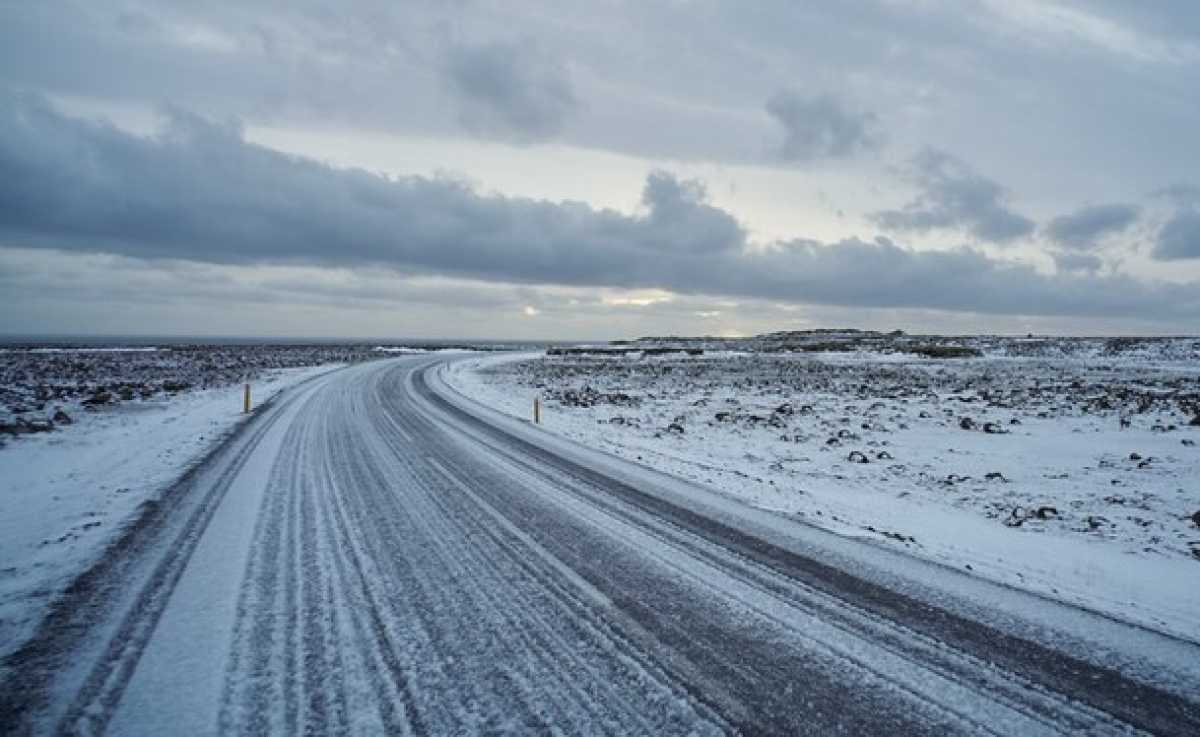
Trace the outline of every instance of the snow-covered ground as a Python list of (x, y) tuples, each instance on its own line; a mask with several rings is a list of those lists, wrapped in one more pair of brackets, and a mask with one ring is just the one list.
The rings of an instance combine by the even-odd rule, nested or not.
[(929, 359), (902, 352), (863, 351), (791, 354), (711, 350), (699, 355), (589, 354), (493, 356), (456, 362), (448, 373), (448, 381), (466, 395), (517, 417), (529, 418), (534, 397), (542, 399), (545, 429), (714, 489), (755, 506), (792, 516), (846, 535), (865, 538), (986, 577), (1200, 642), (1200, 502), (1200, 427), (1194, 425), (1200, 376), (1192, 342), (1137, 343), (1119, 356), (1071, 343), (1027, 357), (1019, 342), (982, 344), (980, 358)]
[[(241, 384), (227, 384), (219, 387), (157, 394), (148, 398), (101, 404), (86, 412), (71, 406), (71, 424), (58, 424), (53, 431), (19, 435), (0, 449), (0, 659), (30, 636), (54, 597), (105, 550), (143, 503), (153, 499), (249, 416), (242, 414)], [(254, 403), (261, 404), (283, 389), (338, 367), (335, 363), (322, 366), (265, 370), (251, 385)]]
[[(186, 391), (232, 385), (255, 380), (273, 370), (378, 359), (383, 355), (364, 344), (214, 344), (167, 342), (160, 345), (84, 344), (12, 344), (0, 349), (0, 447), (12, 437), (52, 431), (54, 427), (69, 423), (81, 410), (141, 401)], [(67, 415), (64, 421), (59, 414), (60, 410)]]

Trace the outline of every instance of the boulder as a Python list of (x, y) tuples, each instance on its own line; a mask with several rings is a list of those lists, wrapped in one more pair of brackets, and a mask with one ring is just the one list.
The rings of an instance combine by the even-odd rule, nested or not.
[(23, 418), (19, 418), (14, 422), (4, 423), (0, 423), (0, 433), (4, 433), (16, 436), (17, 435), (33, 434), (52, 431), (54, 428), (53, 424), (50, 420), (42, 419), (27, 420)]
[(90, 397), (80, 403), (88, 407), (95, 407), (110, 403), (114, 401), (113, 395), (107, 391), (103, 390), (98, 390)]

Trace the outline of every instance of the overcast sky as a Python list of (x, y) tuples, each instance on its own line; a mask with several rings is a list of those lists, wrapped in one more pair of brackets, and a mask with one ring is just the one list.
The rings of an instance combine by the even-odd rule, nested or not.
[(838, 326), (932, 332), (1199, 333), (1200, 306), (1200, 3), (1190, 0), (847, 0), (805, 3), (790, 0), (319, 2), (117, 2), (0, 2), (0, 333), (599, 339), (656, 334), (734, 334)]

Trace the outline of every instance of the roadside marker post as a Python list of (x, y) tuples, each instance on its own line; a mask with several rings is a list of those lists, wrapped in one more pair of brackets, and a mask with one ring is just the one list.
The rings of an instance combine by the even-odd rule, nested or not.
[(540, 398), (535, 397), (533, 401), (533, 416), (534, 424), (540, 424), (541, 411), (540, 404)]
[(251, 410), (251, 389), (249, 383), (244, 383), (243, 412), (248, 414)]

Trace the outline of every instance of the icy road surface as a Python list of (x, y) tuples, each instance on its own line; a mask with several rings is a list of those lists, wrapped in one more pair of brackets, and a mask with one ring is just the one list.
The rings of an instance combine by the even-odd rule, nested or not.
[(0, 730), (6, 733), (117, 734), (785, 734), (1200, 734), (1200, 646), (997, 586), (713, 497), (472, 406), (441, 383), (439, 360), (423, 357), (362, 364), (314, 379), (276, 400), (147, 512), (102, 561), (74, 584), (31, 643), (6, 660), (0, 684)]

